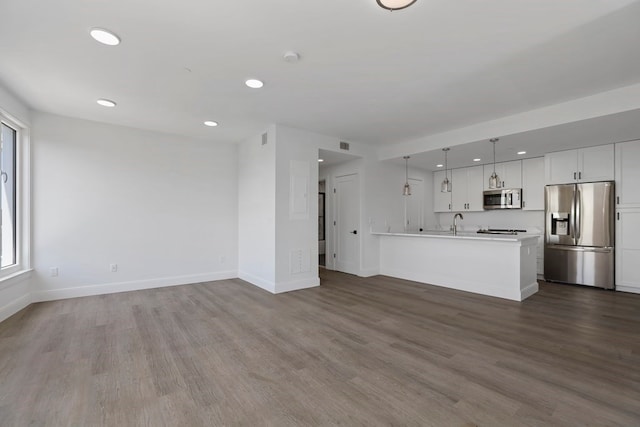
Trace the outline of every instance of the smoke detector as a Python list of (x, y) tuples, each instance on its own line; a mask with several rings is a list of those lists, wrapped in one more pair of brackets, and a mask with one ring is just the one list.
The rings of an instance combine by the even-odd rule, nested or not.
[(297, 53), (292, 51), (288, 51), (284, 53), (283, 58), (286, 62), (293, 63), (298, 62), (300, 58), (300, 55)]

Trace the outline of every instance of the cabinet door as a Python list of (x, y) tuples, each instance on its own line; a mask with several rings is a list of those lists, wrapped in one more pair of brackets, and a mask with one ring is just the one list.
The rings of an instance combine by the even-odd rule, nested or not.
[(545, 185), (556, 184), (572, 183), (576, 181), (578, 169), (578, 161), (577, 150), (569, 150), (545, 154)]
[(615, 250), (616, 262), (616, 290), (640, 293), (640, 266), (640, 209), (635, 208), (633, 209), (622, 209), (618, 210), (616, 220), (616, 246)]
[(467, 196), (467, 168), (461, 168), (459, 169), (454, 169), (450, 172), (452, 172), (452, 211), (462, 211), (466, 210)]
[(518, 160), (502, 163), (502, 174), (504, 174), (500, 176), (504, 188), (522, 188), (522, 161)]
[[(473, 167), (465, 168), (467, 173), (467, 211), (483, 211), (483, 166), (475, 166)], [(455, 183), (454, 185), (454, 193), (455, 191)]]
[(526, 159), (522, 161), (522, 168), (523, 210), (544, 210), (544, 160), (543, 156), (538, 158)]
[(614, 180), (614, 148), (613, 144), (586, 148), (578, 150), (578, 180), (581, 182), (590, 182), (610, 180)]
[(618, 208), (635, 207), (640, 207), (640, 140), (615, 144), (615, 148), (616, 202)]
[[(434, 172), (433, 185), (433, 196), (434, 212), (450, 212), (451, 208), (452, 198), (451, 200), (452, 192), (442, 193), (441, 190), (441, 184), (445, 177), (445, 171), (438, 171)], [(447, 172), (451, 175), (451, 170)]]

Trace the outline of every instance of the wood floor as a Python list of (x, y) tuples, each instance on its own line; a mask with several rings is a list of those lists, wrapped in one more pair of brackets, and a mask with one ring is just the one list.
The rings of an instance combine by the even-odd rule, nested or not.
[(540, 292), (522, 303), (481, 296), (379, 276), (367, 279), (321, 270), (322, 287), (274, 296), (239, 280), (233, 280), (35, 304), (0, 324), (0, 426), (121, 426), (314, 425), (515, 426), (577, 425), (640, 426), (640, 296), (586, 288), (542, 283)]

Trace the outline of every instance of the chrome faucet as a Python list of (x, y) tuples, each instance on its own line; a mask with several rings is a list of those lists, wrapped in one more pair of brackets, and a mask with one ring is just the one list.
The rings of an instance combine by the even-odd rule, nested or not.
[(463, 216), (461, 213), (457, 213), (454, 215), (453, 222), (453, 234), (456, 235), (457, 235), (457, 221), (458, 217), (462, 220), (463, 220)]

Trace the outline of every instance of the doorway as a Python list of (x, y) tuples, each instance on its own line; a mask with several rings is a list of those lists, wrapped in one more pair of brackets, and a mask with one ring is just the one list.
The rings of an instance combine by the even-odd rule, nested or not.
[(326, 180), (319, 181), (318, 190), (318, 244), (319, 266), (326, 267)]

